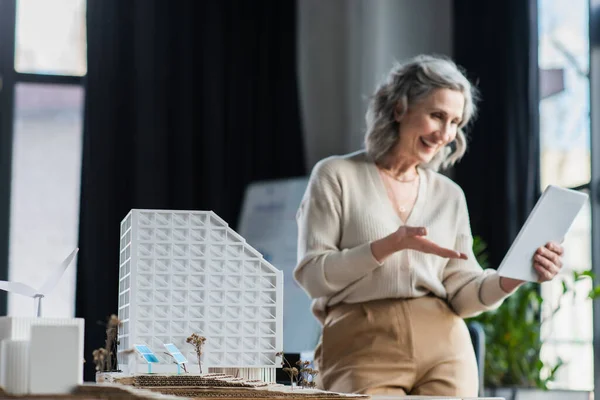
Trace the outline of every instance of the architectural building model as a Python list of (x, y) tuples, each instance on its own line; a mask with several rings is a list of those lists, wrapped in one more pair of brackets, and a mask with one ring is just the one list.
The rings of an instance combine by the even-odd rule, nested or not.
[(121, 226), (119, 296), (119, 318), (123, 324), (119, 334), (119, 368), (127, 373), (143, 373), (148, 371), (148, 363), (143, 358), (127, 356), (123, 353), (137, 345), (146, 345), (162, 360), (152, 366), (152, 371), (158, 373), (175, 372), (177, 368), (170, 355), (163, 355), (164, 344), (171, 343), (180, 349), (189, 363), (187, 371), (199, 372), (198, 360), (194, 347), (185, 341), (193, 332), (206, 338), (202, 359), (202, 368), (205, 372), (230, 374), (249, 379), (261, 379), (272, 383), (275, 379), (275, 371), (281, 361), (276, 354), (282, 350), (283, 302), (283, 274), (269, 263), (224, 221), (211, 211), (144, 210), (134, 209), (123, 220)]

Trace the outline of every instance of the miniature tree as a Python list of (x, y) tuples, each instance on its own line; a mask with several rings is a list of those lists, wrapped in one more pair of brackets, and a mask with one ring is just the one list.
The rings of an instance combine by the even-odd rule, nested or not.
[(107, 371), (106, 365), (107, 363), (107, 352), (105, 348), (101, 348), (94, 350), (92, 354), (94, 363), (96, 366), (96, 371), (103, 372)]
[(96, 371), (105, 372), (117, 371), (118, 364), (116, 355), (117, 347), (119, 343), (118, 338), (118, 329), (123, 325), (117, 315), (113, 314), (108, 319), (106, 323), (106, 332), (105, 347), (94, 350), (92, 354), (94, 362), (96, 366)]
[(299, 382), (300, 387), (315, 388), (316, 386), (315, 377), (318, 375), (319, 371), (313, 368), (309, 368), (310, 362), (306, 361), (299, 360), (296, 364), (300, 368), (299, 373), (300, 377)]
[(118, 343), (118, 330), (122, 325), (122, 323), (116, 314), (112, 314), (108, 320), (106, 330), (106, 335), (105, 348), (107, 351), (107, 364), (110, 370), (117, 370), (118, 364), (116, 354)]
[(202, 373), (202, 368), (201, 357), (203, 353), (203, 348), (205, 341), (206, 343), (206, 339), (204, 336), (200, 336), (195, 333), (194, 332), (191, 336), (186, 339), (186, 342), (191, 344), (194, 346), (195, 350), (198, 359), (199, 371), (201, 375)]
[(296, 367), (292, 367), (292, 365), (288, 362), (283, 353), (284, 352), (279, 352), (275, 355), (281, 357), (282, 360), (281, 365), (284, 372), (290, 377), (290, 381), (292, 389), (293, 389), (295, 381), (297, 382), (298, 377), (299, 375), (299, 371)]

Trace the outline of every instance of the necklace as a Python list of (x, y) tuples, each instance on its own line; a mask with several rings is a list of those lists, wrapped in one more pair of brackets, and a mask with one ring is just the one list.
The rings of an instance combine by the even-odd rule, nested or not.
[[(388, 194), (393, 202), (395, 207), (401, 216), (408, 211), (407, 207), (411, 204), (406, 205), (399, 202), (395, 193), (393, 189), (384, 177), (383, 176), (384, 185)], [(415, 178), (407, 182), (413, 182), (418, 183), (419, 174), (417, 174)], [(392, 180), (394, 177), (388, 174), (384, 174), (389, 176)], [(399, 181), (404, 183), (406, 181)], [(381, 172), (385, 173), (382, 169)]]
[(416, 181), (419, 177), (418, 173), (414, 174), (416, 175), (410, 179), (401, 179), (391, 174), (387, 169), (379, 168), (380, 172), (381, 171), (388, 176), (396, 181), (403, 183), (410, 183)]

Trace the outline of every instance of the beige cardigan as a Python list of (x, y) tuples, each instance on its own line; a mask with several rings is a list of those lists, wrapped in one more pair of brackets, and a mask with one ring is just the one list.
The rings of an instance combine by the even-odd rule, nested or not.
[(461, 188), (448, 178), (429, 169), (419, 168), (420, 182), (417, 200), (406, 222), (408, 226), (422, 226), (428, 229), (428, 238), (441, 246), (454, 249), (468, 255), (468, 260), (451, 260), (411, 250), (400, 251), (389, 257), (380, 265), (372, 255), (370, 243), (386, 236), (398, 229), (403, 223), (393, 208), (375, 164), (362, 151), (341, 156), (333, 156), (320, 161), (313, 169), (308, 186), (297, 214), (299, 232), (298, 243), (298, 264), (294, 272), (295, 279), (313, 300), (312, 311), (320, 322), (324, 321), (326, 307), (342, 302), (353, 303), (385, 298), (411, 298), (432, 294), (446, 300), (459, 316), (468, 317), (498, 307), (509, 294), (500, 287), (498, 274), (492, 269), (483, 270), (477, 262), (472, 250), (472, 238), (466, 202)]

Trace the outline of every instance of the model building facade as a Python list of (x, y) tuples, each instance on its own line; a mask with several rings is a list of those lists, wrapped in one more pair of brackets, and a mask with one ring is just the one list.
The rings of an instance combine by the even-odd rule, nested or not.
[[(203, 371), (231, 373), (235, 372), (241, 377), (271, 381), (275, 380), (275, 369), (281, 364), (276, 353), (282, 350), (283, 302), (283, 274), (269, 263), (238, 234), (212, 211), (132, 210), (123, 220), (121, 226), (119, 295), (119, 317), (123, 323), (119, 333), (119, 365), (125, 373), (147, 372), (147, 365), (143, 358), (121, 354), (137, 344), (147, 345), (161, 358), (165, 343), (174, 343), (191, 363), (186, 368), (191, 372), (198, 372), (195, 349), (185, 340), (193, 333), (206, 337), (202, 362)], [(175, 364), (165, 355), (159, 364), (152, 367), (154, 372), (174, 372)]]

